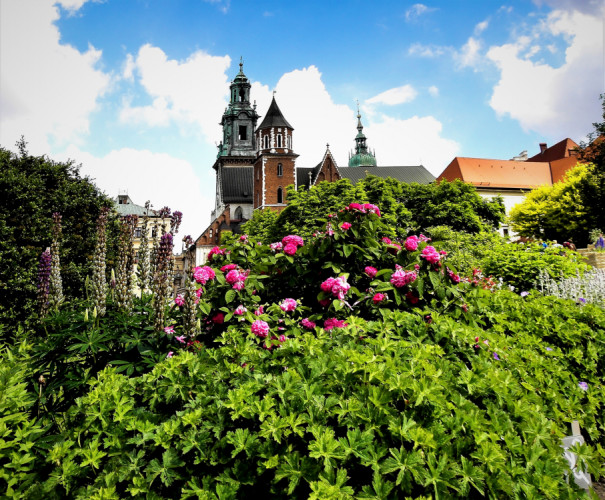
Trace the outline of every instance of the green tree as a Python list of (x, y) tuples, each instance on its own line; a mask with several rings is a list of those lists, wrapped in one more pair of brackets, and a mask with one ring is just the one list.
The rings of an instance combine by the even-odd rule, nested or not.
[[(37, 265), (41, 254), (51, 243), (52, 214), (57, 211), (62, 215), (61, 268), (64, 292), (67, 298), (82, 295), (85, 279), (90, 273), (95, 243), (95, 225), (102, 206), (112, 206), (112, 200), (100, 191), (88, 178), (79, 176), (79, 167), (70, 161), (66, 163), (56, 162), (45, 156), (32, 156), (27, 151), (23, 138), (18, 144), (19, 154), (0, 147), (0, 324), (7, 326), (17, 321), (23, 321), (33, 314), (35, 306)], [(13, 330), (6, 327), (6, 332)]]

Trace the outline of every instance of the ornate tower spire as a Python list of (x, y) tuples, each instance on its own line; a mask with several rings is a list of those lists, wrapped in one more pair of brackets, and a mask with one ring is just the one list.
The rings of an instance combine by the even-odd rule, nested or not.
[(357, 100), (357, 117), (358, 121), (357, 128), (358, 132), (355, 138), (356, 145), (355, 148), (355, 154), (351, 154), (348, 164), (349, 167), (360, 166), (376, 166), (377, 164), (374, 154), (369, 151), (366, 144), (366, 137), (363, 132), (363, 126), (361, 120), (361, 116), (359, 108), (359, 103)]
[(230, 102), (224, 113), (221, 122), (223, 129), (223, 139), (219, 147), (218, 156), (254, 156), (256, 151), (256, 144), (254, 131), (259, 117), (256, 111), (256, 105), (252, 106), (250, 102), (250, 93), (251, 85), (243, 71), (243, 59), (240, 57), (239, 71), (230, 86)]

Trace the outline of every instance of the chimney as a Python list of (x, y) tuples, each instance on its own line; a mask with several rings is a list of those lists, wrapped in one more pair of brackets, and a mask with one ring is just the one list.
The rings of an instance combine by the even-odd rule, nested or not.
[(539, 145), (541, 154), (544, 153), (547, 148), (547, 143), (540, 143)]

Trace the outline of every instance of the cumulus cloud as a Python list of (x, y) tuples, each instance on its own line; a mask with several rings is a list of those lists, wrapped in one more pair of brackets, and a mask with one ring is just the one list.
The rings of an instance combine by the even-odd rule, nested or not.
[[(89, 132), (89, 115), (97, 109), (98, 100), (108, 88), (110, 76), (96, 68), (102, 52), (91, 46), (83, 53), (68, 45), (61, 44), (58, 30), (53, 23), (59, 18), (58, 10), (50, 0), (44, 2), (36, 0), (8, 0), (1, 3), (0, 30), (1, 92), (0, 99), (0, 144), (11, 148), (21, 135), (25, 135), (30, 151), (35, 154), (48, 153), (50, 139), (61, 144), (79, 140)], [(73, 1), (65, 4), (77, 7), (82, 3)]]
[(487, 29), (487, 28), (489, 24), (489, 20), (484, 20), (476, 25), (474, 30), (474, 34), (477, 36)]
[(533, 0), (536, 5), (541, 6), (545, 4), (555, 10), (578, 11), (585, 14), (598, 16), (603, 14), (603, 10), (604, 8), (602, 0)]
[(542, 61), (534, 61), (530, 58), (536, 51), (530, 43), (535, 37), (522, 36), (512, 43), (490, 47), (487, 58), (495, 63), (500, 72), (500, 78), (493, 90), (489, 105), (500, 115), (506, 115), (518, 121), (524, 130), (532, 130), (555, 140), (567, 137), (579, 140), (592, 130), (591, 124), (600, 118), (598, 97), (603, 88), (603, 27), (601, 18), (576, 11), (570, 12), (558, 10), (551, 13), (543, 24), (551, 35), (560, 36), (568, 43), (563, 64), (556, 68)]
[(481, 59), (480, 50), (482, 47), (482, 42), (480, 39), (473, 37), (469, 37), (465, 44), (458, 53), (456, 53), (455, 57), (461, 67), (476, 67)]
[(405, 17), (407, 21), (414, 21), (418, 19), (421, 15), (429, 13), (438, 9), (432, 8), (420, 3), (412, 5), (409, 9), (406, 10)]
[[(156, 209), (167, 205), (173, 210), (180, 210), (184, 215), (179, 235), (191, 234), (195, 238), (206, 228), (210, 221), (210, 213), (214, 206), (214, 198), (204, 193), (202, 186), (209, 181), (200, 177), (189, 162), (163, 153), (156, 153), (146, 150), (138, 150), (127, 148), (112, 151), (102, 157), (98, 157), (71, 145), (59, 158), (65, 160), (69, 158), (82, 163), (81, 174), (89, 176), (99, 188), (114, 198), (122, 191), (126, 190), (135, 204), (142, 205), (149, 199)], [(175, 243), (175, 249), (180, 252), (180, 243)]]
[(125, 77), (135, 73), (140, 83), (152, 101), (150, 105), (134, 106), (125, 100), (120, 116), (121, 120), (128, 123), (141, 124), (152, 126), (166, 126), (172, 124), (187, 126), (196, 125), (209, 142), (213, 142), (220, 137), (220, 128), (217, 123), (227, 104), (229, 93), (229, 80), (226, 73), (231, 61), (229, 56), (213, 56), (201, 50), (195, 52), (183, 61), (169, 59), (160, 48), (147, 44), (141, 47), (136, 58), (127, 59), (124, 71)]
[(377, 104), (396, 105), (410, 102), (416, 98), (418, 92), (410, 85), (408, 84), (403, 86), (390, 89), (383, 92), (371, 98), (366, 100), (366, 104)]

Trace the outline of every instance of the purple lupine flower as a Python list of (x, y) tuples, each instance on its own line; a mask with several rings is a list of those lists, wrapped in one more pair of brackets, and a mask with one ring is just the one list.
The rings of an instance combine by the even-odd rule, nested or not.
[(493, 356), (495, 360), (500, 360), (500, 359), (497, 353), (495, 352), (494, 351)]
[(582, 390), (586, 391), (588, 390), (588, 386), (587, 382), (583, 381), (582, 381), (578, 383), (578, 385)]

